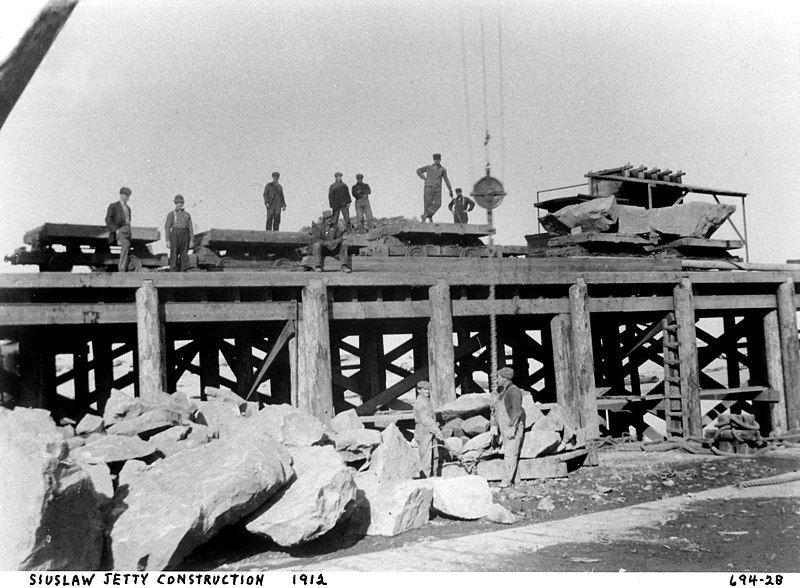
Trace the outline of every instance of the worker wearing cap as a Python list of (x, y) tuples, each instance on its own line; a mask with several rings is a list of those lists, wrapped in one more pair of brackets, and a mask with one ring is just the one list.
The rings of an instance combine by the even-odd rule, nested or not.
[(433, 155), (433, 164), (421, 167), (416, 170), (417, 175), (424, 180), (424, 210), (421, 216), (421, 222), (427, 220), (432, 223), (433, 221), (433, 216), (441, 206), (441, 189), (442, 179), (447, 184), (451, 199), (453, 196), (453, 191), (446, 170), (441, 164), (441, 156), (438, 152)]
[(119, 192), (119, 200), (109, 205), (105, 219), (105, 223), (109, 231), (109, 235), (108, 240), (110, 244), (118, 244), (120, 247), (120, 256), (118, 262), (118, 271), (123, 272), (128, 271), (131, 243), (131, 210), (128, 204), (129, 199), (131, 195), (131, 190), (126, 187), (122, 187)]
[(425, 477), (430, 477), (438, 472), (438, 459), (439, 451), (433, 442), (434, 440), (443, 441), (442, 432), (436, 421), (435, 411), (430, 398), (430, 383), (426, 381), (420, 381), (416, 387), (417, 396), (414, 406), (413, 414), (415, 421), (415, 429), (414, 434), (418, 447), (421, 470)]
[(278, 181), (280, 176), (279, 172), (276, 171), (272, 173), (272, 181), (265, 186), (263, 197), (267, 211), (266, 228), (267, 231), (278, 231), (281, 218), (281, 212), (286, 210), (286, 204), (283, 189)]
[(355, 222), (359, 231), (365, 228), (369, 230), (373, 228), (373, 217), (369, 197), (371, 190), (369, 185), (363, 182), (363, 174), (359, 173), (356, 176), (356, 183), (352, 187), (352, 195), (355, 200)]
[(347, 246), (343, 241), (343, 234), (331, 210), (325, 210), (322, 214), (321, 222), (314, 224), (311, 230), (311, 242), (308, 249), (309, 262), (302, 266), (306, 270), (323, 271), (324, 257), (338, 257), (341, 264), (340, 271), (347, 273), (351, 272), (351, 258)]
[(501, 488), (513, 484), (520, 456), (524, 433), (525, 421), (525, 414), (522, 405), (522, 391), (510, 381), (514, 376), (513, 370), (507, 366), (496, 372), (497, 392), (492, 404), (491, 427), (492, 439), (495, 440), (499, 434), (502, 440), (502, 446), (504, 457), (504, 474), (500, 484)]
[(475, 206), (475, 202), (471, 199), (469, 197), (463, 196), (461, 188), (456, 188), (456, 196), (452, 199), (448, 205), (449, 210), (453, 213), (454, 223), (459, 224), (468, 224), (468, 212), (472, 211)]
[(349, 231), (351, 227), (349, 208), (351, 201), (351, 197), (349, 187), (342, 180), (342, 172), (335, 172), (335, 182), (329, 186), (329, 204), (331, 208), (335, 224), (338, 224), (340, 211), (345, 223), (345, 231)]
[(186, 271), (189, 264), (188, 251), (194, 237), (191, 217), (189, 213), (184, 210), (184, 199), (182, 195), (176, 195), (174, 199), (175, 208), (166, 216), (165, 227), (166, 246), (170, 251), (169, 262), (171, 271)]

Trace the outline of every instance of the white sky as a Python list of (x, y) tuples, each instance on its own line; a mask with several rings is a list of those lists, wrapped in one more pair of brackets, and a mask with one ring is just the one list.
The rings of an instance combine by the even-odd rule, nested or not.
[[(414, 172), (438, 150), (455, 186), (469, 189), (482, 174), (484, 124), (481, 73), (481, 18), (485, 21), (489, 87), (488, 104), (493, 170), (510, 194), (495, 215), (499, 243), (524, 244), (524, 234), (536, 232), (535, 191), (582, 181), (585, 172), (629, 163), (686, 170), (685, 183), (752, 193), (747, 205), (752, 262), (800, 258), (796, 226), (800, 213), (797, 174), (800, 148), (800, 9), (787, 2), (571, 1), (468, 2), (352, 1), (262, 2), (254, 0), (81, 1), (0, 132), (0, 255), (22, 245), (22, 233), (44, 222), (102, 223), (105, 210), (123, 184), (131, 188), (134, 225), (161, 227), (175, 194), (184, 194), (198, 230), (213, 228), (263, 229), (265, 218), (262, 191), (273, 170), (279, 170), (288, 202), (281, 229), (297, 230), (327, 206), (327, 189), (338, 169), (351, 185), (358, 171), (372, 187), (372, 207), (377, 216), (420, 215), (423, 185)], [(36, 5), (0, 1), (0, 55), (6, 55), (38, 11)], [(466, 34), (471, 132), (468, 141), (461, 47), (462, 17)], [(500, 120), (498, 21), (502, 27), (505, 129)], [(434, 220), (451, 221), (445, 207)]]

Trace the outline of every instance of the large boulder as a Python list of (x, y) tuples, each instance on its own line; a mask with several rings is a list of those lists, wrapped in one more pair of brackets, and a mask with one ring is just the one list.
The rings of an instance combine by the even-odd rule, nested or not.
[(92, 442), (72, 450), (69, 456), (78, 461), (90, 464), (107, 463), (126, 461), (130, 459), (145, 458), (151, 456), (156, 453), (157, 449), (154, 445), (137, 437), (118, 435), (105, 435)]
[(359, 429), (364, 429), (364, 425), (359, 418), (355, 410), (351, 409), (339, 413), (334, 416), (330, 423), (332, 431), (335, 433), (340, 433), (348, 430)]
[(93, 570), (99, 567), (102, 548), (102, 517), (90, 477), (67, 459), (67, 449), (62, 437), (47, 411), (17, 407), (14, 411), (0, 410), (0, 524), (0, 570)]
[(236, 406), (240, 413), (243, 414), (247, 408), (247, 401), (243, 398), (230, 390), (222, 388), (208, 387), (208, 386), (204, 388), (207, 401), (222, 402), (226, 402)]
[(418, 480), (382, 482), (372, 472), (363, 472), (356, 475), (355, 479), (358, 489), (358, 495), (355, 509), (351, 519), (351, 528), (357, 532), (370, 535), (394, 536), (412, 529), (419, 528), (428, 522), (433, 498), (433, 490), (429, 487), (420, 485)]
[(608, 232), (617, 223), (619, 216), (618, 206), (614, 197), (610, 196), (605, 198), (598, 198), (564, 207), (553, 213), (545, 215), (540, 218), (540, 222), (547, 232), (553, 235), (565, 235), (570, 234), (571, 230), (578, 228), (583, 232)]
[(249, 517), (246, 527), (248, 531), (269, 537), (280, 546), (293, 546), (316, 539), (330, 530), (355, 507), (356, 485), (351, 471), (331, 446), (312, 446), (308, 447), (294, 447), (289, 450), (293, 460), (292, 465), (296, 478)]
[(477, 452), (479, 453), (486, 450), (490, 447), (492, 438), (491, 431), (487, 431), (476, 436), (468, 440), (462, 447), (462, 454), (465, 454), (469, 452)]
[(443, 478), (431, 478), (417, 481), (421, 485), (429, 487), (433, 490), (433, 508), (440, 513), (453, 518), (472, 520), (486, 516), (492, 503), (492, 493), (487, 481), (482, 477), (474, 475)]
[(136, 417), (131, 418), (115, 423), (108, 427), (107, 434), (118, 435), (139, 436), (146, 440), (151, 436), (182, 422), (183, 418), (179, 412), (173, 411), (163, 408), (155, 408), (144, 413)]
[(387, 482), (395, 480), (412, 479), (420, 473), (420, 466), (417, 452), (409, 445), (396, 425), (392, 423), (381, 433), (382, 443), (374, 450), (370, 464), (369, 469), (381, 482)]
[(88, 474), (92, 481), (93, 486), (96, 493), (98, 505), (101, 509), (108, 505), (113, 498), (115, 492), (109, 467), (106, 463), (91, 464), (76, 462), (81, 469)]
[(441, 427), (442, 433), (443, 438), (460, 437), (464, 435), (464, 433), (461, 427), (462, 427), (463, 420), (457, 417), (448, 421)]
[(335, 448), (346, 462), (350, 462), (368, 458), (371, 456), (372, 452), (382, 441), (381, 433), (373, 429), (359, 428), (361, 429), (347, 429), (333, 434), (333, 439)]
[(286, 446), (308, 446), (318, 444), (326, 439), (325, 427), (321, 421), (315, 417), (288, 404), (281, 404), (277, 405), (266, 405), (254, 415), (247, 419), (264, 434), (268, 434)]
[(443, 420), (448, 421), (458, 417), (464, 419), (479, 414), (488, 415), (492, 402), (490, 393), (477, 393), (475, 394), (463, 394), (454, 400), (443, 405), (437, 410)]
[(155, 408), (160, 404), (167, 404), (170, 400), (170, 396), (166, 394), (159, 394), (157, 398), (153, 401), (146, 401), (140, 398), (134, 397), (118, 390), (112, 390), (104, 409), (103, 419), (107, 427), (114, 423), (139, 416)]
[(520, 458), (534, 458), (553, 453), (557, 450), (561, 442), (561, 435), (558, 431), (534, 430), (526, 432), (524, 436), (520, 454)]
[(97, 415), (90, 414), (86, 414), (80, 421), (76, 427), (76, 434), (81, 435), (89, 435), (95, 432), (98, 432), (103, 430), (105, 424), (103, 418)]
[(525, 419), (525, 430), (530, 430), (536, 421), (543, 417), (543, 413), (534, 401), (530, 393), (524, 392), (522, 395), (522, 407), (524, 411)]
[(239, 520), (253, 512), (282, 487), (293, 474), (291, 458), (282, 446), (268, 438), (257, 438), (250, 430), (170, 456), (129, 478), (127, 484), (119, 487), (114, 499), (108, 548), (110, 559), (106, 564), (114, 569), (133, 570), (161, 570), (175, 566), (196, 547), (206, 541), (220, 529)]
[(209, 427), (212, 431), (216, 431), (220, 438), (232, 435), (240, 431), (244, 424), (245, 419), (236, 405), (226, 402), (202, 401), (197, 403), (198, 407), (194, 417), (196, 423)]
[(726, 204), (720, 204), (705, 202), (687, 202), (671, 206), (649, 209), (631, 206), (619, 206), (619, 223), (618, 232), (622, 234), (635, 235), (647, 234), (654, 232), (675, 237), (687, 237), (710, 238), (715, 231), (735, 212), (735, 206)]
[[(170, 428), (149, 438), (149, 442), (155, 446), (164, 456), (174, 455), (175, 453), (201, 445), (203, 442), (199, 440), (186, 440), (192, 429), (192, 425), (179, 425)], [(196, 425), (201, 427), (204, 425)]]
[(481, 415), (475, 415), (463, 421), (461, 425), (461, 428), (464, 434), (468, 437), (473, 437), (489, 430), (490, 422), (487, 418)]
[(129, 484), (140, 472), (148, 468), (148, 464), (146, 462), (139, 460), (133, 459), (125, 462), (118, 475), (118, 487), (120, 486)]

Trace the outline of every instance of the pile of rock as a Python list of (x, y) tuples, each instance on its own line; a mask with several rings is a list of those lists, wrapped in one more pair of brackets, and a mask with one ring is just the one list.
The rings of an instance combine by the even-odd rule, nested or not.
[(269, 405), (260, 409), (228, 391), (206, 389), (207, 400), (199, 401), (178, 393), (147, 401), (114, 391), (101, 415), (86, 414), (78, 423), (58, 427), (47, 411), (32, 409), (0, 409), (0, 529), (0, 569), (169, 569), (225, 526), (238, 524), (285, 547), (315, 540), (337, 526), (348, 525), (353, 532), (392, 536), (423, 525), (436, 513), (469, 520), (485, 516), (500, 522), (514, 522), (512, 513), (498, 512), (486, 480), (472, 475), (455, 482), (444, 479), (420, 480), (417, 453), (394, 424), (382, 432), (366, 429), (352, 410), (338, 415), (327, 426), (311, 415), (287, 405)]

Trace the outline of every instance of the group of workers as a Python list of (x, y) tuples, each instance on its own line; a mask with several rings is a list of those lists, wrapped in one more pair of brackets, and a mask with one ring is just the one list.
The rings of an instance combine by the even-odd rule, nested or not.
[[(493, 446), (501, 445), (504, 458), (504, 470), (500, 486), (505, 487), (514, 484), (517, 468), (519, 462), (524, 434), (526, 416), (522, 404), (522, 392), (512, 381), (514, 373), (511, 367), (503, 367), (496, 372), (497, 390), (492, 393), (490, 432)], [(430, 398), (431, 384), (426, 381), (420, 381), (416, 387), (417, 396), (414, 407), (415, 430), (414, 434), (418, 447), (419, 459), (423, 475), (428, 478), (438, 473), (439, 449), (444, 440), (443, 433), (437, 422), (434, 408)]]

